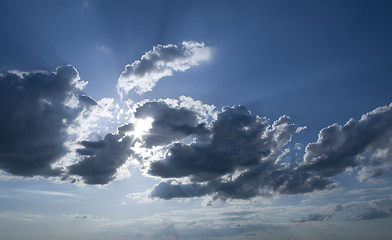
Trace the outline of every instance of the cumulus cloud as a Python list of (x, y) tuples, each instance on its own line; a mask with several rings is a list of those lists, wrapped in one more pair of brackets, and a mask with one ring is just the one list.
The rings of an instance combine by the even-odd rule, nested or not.
[(213, 179), (224, 175), (228, 173), (233, 173), (237, 167), (245, 169), (245, 167), (257, 165), (263, 156), (270, 154), (269, 138), (261, 138), (268, 126), (266, 119), (259, 119), (251, 115), (249, 111), (243, 106), (237, 106), (230, 108), (225, 108), (216, 121), (213, 122), (211, 129), (211, 138), (209, 142), (196, 142), (190, 145), (179, 143), (170, 148), (166, 159), (153, 163), (149, 172), (150, 174), (166, 178), (191, 176), (195, 179), (202, 181)]
[(147, 102), (136, 109), (135, 118), (140, 119), (152, 118), (153, 120), (151, 128), (143, 138), (145, 146), (148, 147), (163, 145), (168, 144), (175, 140), (181, 139), (193, 134), (201, 135), (207, 133), (208, 131), (203, 124), (198, 122), (197, 113), (188, 109), (183, 107), (179, 108), (173, 108), (164, 102)]
[[(120, 171), (126, 169), (129, 158), (137, 158), (142, 164), (146, 174), (163, 180), (150, 191), (150, 196), (165, 199), (198, 197), (209, 195), (216, 199), (245, 199), (273, 194), (298, 194), (334, 188), (336, 184), (330, 177), (352, 168), (361, 167), (357, 178), (362, 181), (382, 175), (392, 164), (392, 105), (378, 108), (362, 116), (360, 120), (351, 119), (344, 125), (334, 124), (321, 130), (317, 141), (307, 145), (303, 162), (299, 163), (283, 160), (290, 150), (286, 147), (294, 134), (302, 132), (307, 127), (297, 127), (290, 122), (290, 117), (284, 115), (271, 124), (267, 118), (254, 115), (243, 105), (222, 108), (220, 112), (213, 107), (183, 96), (178, 99), (145, 100), (133, 105), (126, 114), (111, 97), (96, 101), (80, 91), (88, 82), (81, 81), (75, 68), (71, 66), (58, 67), (55, 73), (39, 72), (26, 73), (14, 71), (0, 76), (0, 111), (4, 117), (0, 119), (1, 136), (0, 143), (0, 170), (18, 176), (62, 176), (66, 179), (80, 179), (87, 184), (106, 184), (116, 179)], [(139, 94), (151, 90), (162, 77), (172, 75), (174, 71), (184, 71), (210, 58), (212, 50), (203, 43), (184, 42), (179, 45), (159, 45), (125, 68), (118, 81), (117, 88), (122, 95), (134, 90)], [(109, 133), (103, 138), (90, 138), (94, 132), (91, 126), (101, 128), (99, 118), (115, 119), (115, 112), (127, 116), (115, 132)], [(390, 212), (375, 203), (350, 219), (359, 220), (390, 216)], [(136, 121), (151, 118), (151, 127), (138, 138)], [(300, 222), (321, 221), (327, 219), (328, 215), (312, 214), (295, 221)], [(61, 166), (57, 161), (74, 149), (72, 163)], [(141, 155), (141, 149), (160, 154)], [(66, 143), (75, 144), (79, 145), (73, 149), (67, 148)], [(300, 150), (300, 144), (296, 144), (295, 149)], [(111, 125), (120, 125), (112, 120)]]
[(153, 90), (152, 89), (161, 78), (172, 75), (174, 71), (184, 71), (200, 63), (210, 59), (212, 52), (211, 48), (202, 43), (189, 41), (185, 41), (178, 45), (179, 46), (173, 44), (163, 45), (158, 45), (152, 48), (154, 50), (149, 51), (142, 56), (141, 59), (136, 61), (131, 64), (126, 65), (125, 69), (118, 79), (117, 88), (120, 95), (127, 94), (130, 90), (134, 90), (139, 94), (146, 92)]
[(134, 143), (133, 138), (130, 136), (126, 135), (126, 133), (133, 130), (133, 124), (127, 124), (118, 128), (117, 133), (110, 133), (105, 136), (104, 139), (97, 141), (85, 141), (79, 142), (83, 147), (76, 150), (82, 156), (80, 161), (72, 165), (68, 166), (69, 175), (77, 175), (81, 177), (86, 184), (106, 184), (115, 179), (115, 176), (119, 168), (124, 165), (127, 159), (131, 156), (133, 151), (131, 149)]
[(343, 126), (336, 123), (320, 131), (317, 142), (311, 143), (307, 145), (302, 168), (307, 171), (312, 171), (320, 174), (324, 176), (332, 176), (341, 173), (350, 168), (354, 168), (360, 166), (366, 166), (361, 170), (359, 178), (363, 180), (378, 176), (387, 170), (392, 163), (392, 103), (391, 105), (378, 108), (362, 116), (360, 120), (351, 119)]
[(51, 166), (58, 160), (66, 154), (67, 150), (63, 144), (67, 137), (66, 129), (84, 107), (91, 104), (91, 100), (84, 96), (80, 96), (79, 92), (87, 82), (81, 81), (78, 73), (74, 67), (70, 66), (58, 67), (55, 72), (51, 73), (45, 72), (33, 72), (29, 73), (15, 72), (6, 74), (0, 76), (0, 111), (2, 116), (0, 120), (1, 135), (0, 142), (0, 169), (11, 174), (21, 176), (57, 176), (61, 174), (61, 169)]
[(174, 144), (169, 148), (165, 158), (151, 163), (148, 173), (162, 178), (175, 179), (160, 183), (152, 189), (150, 196), (166, 199), (175, 198), (197, 197), (205, 195), (212, 195), (216, 198), (233, 198), (246, 199), (265, 194), (269, 191), (278, 192), (284, 194), (293, 194), (309, 192), (333, 187), (333, 180), (313, 175), (296, 169), (294, 165), (281, 164), (279, 160), (285, 153), (283, 148), (289, 142), (296, 129), (294, 124), (289, 123), (289, 116), (283, 116), (270, 125), (267, 119), (258, 116), (254, 116), (243, 106), (225, 107), (209, 127), (209, 138), (196, 138), (191, 144), (179, 143)]

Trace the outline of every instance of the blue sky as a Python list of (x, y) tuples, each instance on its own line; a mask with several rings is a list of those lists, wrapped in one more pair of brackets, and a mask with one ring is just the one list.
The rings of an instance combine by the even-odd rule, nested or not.
[(390, 239), (392, 208), (391, 167), (392, 163), (391, 46), (392, 4), (388, 1), (65, 1), (21, 1), (1, 0), (0, 5), (0, 107), (1, 111), (0, 168), (0, 239), (159, 239)]

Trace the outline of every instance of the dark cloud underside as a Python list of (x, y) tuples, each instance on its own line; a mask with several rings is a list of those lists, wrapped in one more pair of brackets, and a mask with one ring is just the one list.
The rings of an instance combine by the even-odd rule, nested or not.
[(5, 171), (12, 174), (22, 176), (56, 176), (60, 174), (60, 169), (54, 168), (50, 166), (66, 153), (63, 143), (66, 139), (65, 131), (68, 123), (76, 117), (80, 109), (73, 109), (65, 105), (65, 103), (75, 91), (76, 85), (79, 78), (76, 69), (71, 66), (58, 67), (55, 73), (39, 73), (7, 74), (0, 77), (0, 112), (1, 116), (0, 121), (1, 134), (0, 143), (0, 168)]
[(139, 119), (144, 119), (150, 117), (154, 119), (152, 127), (143, 138), (145, 146), (148, 147), (163, 145), (169, 144), (175, 140), (179, 140), (193, 134), (204, 134), (208, 132), (203, 124), (198, 124), (197, 113), (185, 108), (172, 108), (163, 102), (148, 102), (136, 109), (135, 117)]
[[(283, 116), (269, 126), (267, 119), (252, 115), (244, 106), (235, 106), (230, 108), (224, 108), (210, 128), (210, 138), (195, 141), (189, 145), (180, 143), (174, 144), (169, 150), (166, 158), (152, 163), (148, 174), (165, 178), (176, 178), (180, 181), (176, 183), (172, 181), (162, 182), (152, 190), (151, 196), (167, 199), (176, 198), (196, 197), (204, 195), (212, 195), (217, 198), (233, 198), (246, 199), (265, 194), (269, 191), (279, 192), (285, 194), (295, 194), (315, 191), (333, 187), (333, 181), (328, 179), (297, 170), (292, 166), (288, 166), (275, 162), (283, 153), (283, 148), (290, 140), (295, 131), (295, 125), (289, 123), (289, 117)], [(182, 183), (181, 178), (189, 177), (192, 183)], [(234, 175), (236, 171), (243, 171), (238, 177)]]
[(71, 175), (77, 175), (81, 177), (86, 184), (106, 184), (115, 179), (115, 175), (118, 168), (122, 166), (130, 156), (132, 156), (133, 152), (131, 148), (134, 142), (132, 137), (124, 135), (126, 134), (124, 133), (134, 128), (131, 124), (127, 124), (118, 128), (118, 133), (108, 133), (103, 140), (97, 141), (82, 141), (80, 144), (84, 147), (76, 150), (82, 157), (80, 161), (68, 167), (69, 173)]
[[(392, 162), (392, 104), (388, 106), (378, 108), (362, 116), (359, 121), (351, 119), (343, 126), (335, 124), (321, 130), (317, 142), (308, 144), (302, 167), (304, 170), (318, 173), (324, 176), (332, 176), (343, 172), (349, 168), (360, 166), (367, 166), (362, 170), (360, 178), (367, 179), (381, 175), (384, 171), (388, 170)], [(367, 154), (366, 160), (361, 160), (362, 154)]]

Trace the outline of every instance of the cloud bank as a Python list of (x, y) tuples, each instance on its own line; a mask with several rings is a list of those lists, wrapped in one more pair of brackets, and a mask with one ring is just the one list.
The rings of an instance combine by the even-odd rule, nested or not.
[[(14, 71), (0, 76), (0, 127), (2, 132), (0, 142), (0, 169), (12, 175), (30, 177), (35, 176), (56, 177), (73, 182), (78, 179), (87, 184), (104, 185), (116, 180), (123, 169), (128, 167), (132, 160), (147, 175), (161, 181), (148, 192), (150, 197), (165, 199), (209, 196), (216, 199), (247, 199), (274, 194), (298, 194), (331, 189), (336, 186), (333, 176), (352, 170), (357, 171), (359, 181), (372, 179), (389, 170), (392, 163), (392, 105), (381, 107), (363, 115), (360, 120), (351, 119), (344, 125), (334, 124), (321, 130), (317, 141), (307, 145), (303, 159), (291, 162), (289, 144), (294, 134), (299, 134), (306, 127), (297, 127), (286, 114), (271, 123), (267, 117), (254, 115), (243, 105), (225, 107), (219, 112), (213, 106), (182, 96), (178, 99), (145, 100), (137, 103), (129, 103), (128, 109), (119, 109), (112, 98), (96, 101), (81, 91), (86, 82), (80, 80), (78, 72), (71, 66), (58, 67), (54, 73), (42, 72), (25, 73)], [(158, 45), (135, 62), (126, 66), (118, 81), (117, 88), (122, 95), (134, 90), (139, 94), (151, 90), (162, 77), (171, 75), (176, 71), (183, 71), (211, 58), (211, 48), (196, 42), (184, 42), (179, 45)], [(115, 132), (106, 131), (100, 136), (93, 136), (91, 126), (104, 128), (95, 121), (100, 115), (115, 118), (109, 111), (118, 111), (127, 120), (114, 126)], [(139, 136), (136, 122), (151, 118), (151, 127)], [(299, 222), (320, 221), (327, 218), (320, 215), (310, 215), (298, 220)], [(68, 162), (60, 162), (64, 156), (71, 156)], [(298, 142), (294, 148), (300, 150)]]
[(185, 41), (178, 45), (171, 44), (165, 45), (158, 45), (153, 47), (153, 50), (149, 51), (142, 56), (141, 59), (136, 61), (131, 64), (126, 65), (125, 69), (121, 74), (118, 80), (117, 87), (118, 92), (122, 95), (126, 94), (133, 89), (136, 93), (141, 94), (152, 90), (152, 89), (160, 79), (166, 76), (172, 76), (173, 72), (178, 71), (184, 71), (200, 63), (208, 60), (211, 58), (212, 50), (203, 43), (189, 41)]

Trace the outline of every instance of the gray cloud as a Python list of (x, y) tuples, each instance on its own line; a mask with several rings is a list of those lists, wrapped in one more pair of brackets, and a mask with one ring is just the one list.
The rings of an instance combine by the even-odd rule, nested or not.
[(164, 102), (147, 102), (136, 109), (135, 117), (139, 119), (143, 119), (150, 117), (154, 119), (152, 127), (143, 138), (145, 147), (149, 147), (168, 144), (175, 140), (178, 140), (193, 134), (201, 135), (209, 133), (203, 124), (198, 123), (197, 113), (188, 109), (183, 107), (179, 108), (171, 108)]
[(300, 218), (293, 219), (292, 222), (298, 223), (311, 222), (318, 221), (322, 221), (330, 219), (333, 216), (329, 214), (309, 214), (308, 216)]
[(317, 213), (313, 213), (303, 217), (292, 219), (291, 222), (298, 223), (302, 223), (318, 221), (323, 221), (328, 220), (340, 212), (344, 211), (352, 215), (347, 216), (345, 221), (351, 221), (370, 220), (389, 217), (392, 216), (392, 199), (388, 198), (380, 199), (365, 202), (352, 202), (344, 204), (345, 205), (337, 204), (335, 205), (330, 213), (322, 213), (324, 214)]
[(158, 45), (153, 48), (153, 50), (149, 51), (142, 56), (141, 59), (136, 61), (131, 64), (126, 65), (125, 69), (118, 79), (117, 88), (120, 94), (127, 94), (130, 90), (134, 90), (140, 94), (150, 91), (162, 77), (171, 76), (174, 71), (184, 71), (188, 69), (192, 66), (198, 65), (201, 62), (208, 60), (211, 56), (211, 49), (203, 43), (193, 42), (188, 42), (182, 42), (179, 46), (171, 44), (167, 45)]
[[(212, 195), (216, 198), (226, 199), (231, 198), (247, 199), (264, 194), (271, 190), (284, 194), (293, 194), (309, 192), (333, 187), (333, 181), (327, 178), (312, 175), (297, 169), (295, 164), (288, 165), (276, 162), (284, 153), (283, 148), (290, 140), (295, 131), (295, 125), (289, 123), (289, 117), (283, 116), (269, 126), (267, 119), (252, 115), (244, 106), (225, 107), (216, 120), (212, 122), (210, 130), (210, 138), (201, 140), (197, 138), (192, 144), (177, 143), (170, 148), (165, 159), (154, 162), (150, 165), (149, 174), (165, 178), (177, 178), (177, 182), (172, 181), (162, 182), (153, 188), (151, 196), (165, 199), (176, 198), (197, 197), (205, 195)], [(191, 183), (184, 183), (180, 180), (190, 177)], [(238, 170), (242, 173), (235, 175)]]
[(244, 168), (257, 165), (263, 156), (267, 156), (270, 152), (269, 139), (261, 138), (267, 128), (268, 124), (265, 119), (259, 119), (250, 115), (249, 111), (243, 106), (236, 106), (232, 108), (225, 108), (216, 121), (213, 122), (211, 130), (211, 138), (209, 142), (196, 142), (190, 145), (179, 143), (169, 149), (168, 157), (164, 160), (152, 163), (149, 173), (153, 175), (166, 178), (191, 176), (195, 179), (202, 181), (216, 178), (232, 172), (237, 168)]
[(378, 209), (373, 207), (370, 207), (365, 211), (351, 217), (349, 220), (354, 221), (365, 220), (369, 220), (383, 218), (391, 216), (391, 212)]
[(283, 194), (295, 194), (311, 192), (318, 190), (333, 189), (335, 186), (334, 182), (330, 179), (298, 172), (290, 168), (284, 168), (280, 165), (262, 164), (241, 174), (240, 176), (233, 180), (221, 179), (212, 180), (204, 183), (193, 183), (187, 184), (179, 183), (175, 183), (171, 181), (162, 182), (153, 188), (150, 194), (151, 197), (156, 197), (164, 199), (179, 198), (187, 198), (198, 197), (206, 195), (211, 195), (216, 199), (248, 199), (262, 195), (269, 195), (271, 191)]
[(151, 197), (157, 197), (162, 199), (166, 199), (166, 200), (174, 198), (188, 198), (204, 196), (205, 195), (210, 194), (216, 190), (209, 185), (203, 185), (195, 183), (191, 184), (183, 184), (181, 183), (173, 184), (171, 180), (166, 182), (161, 182), (156, 186), (155, 186), (150, 194)]
[(118, 128), (118, 133), (110, 133), (105, 136), (103, 140), (95, 141), (82, 141), (80, 144), (84, 147), (76, 150), (82, 157), (80, 161), (68, 167), (69, 173), (71, 175), (76, 175), (81, 176), (84, 182), (88, 184), (106, 184), (113, 180), (114, 180), (117, 169), (123, 165), (133, 152), (131, 148), (134, 142), (132, 137), (124, 135), (126, 132), (132, 130), (133, 128), (132, 124), (127, 124)]
[[(79, 91), (86, 82), (80, 81), (78, 73), (72, 66), (65, 66), (63, 67), (58, 67), (54, 73), (42, 72), (24, 73), (16, 72), (0, 75), (0, 110), (1, 114), (0, 123), (1, 132), (0, 145), (0, 168), (5, 171), (12, 174), (22, 176), (57, 176), (61, 174), (61, 169), (50, 166), (61, 158), (67, 151), (63, 144), (67, 137), (66, 130), (69, 124), (80, 112), (83, 107), (89, 105), (76, 103), (76, 107), (69, 106), (65, 103)], [(88, 103), (91, 104), (93, 100), (91, 98)], [(80, 98), (87, 100), (84, 96)]]
[(346, 209), (351, 209), (358, 213), (354, 214), (356, 215), (353, 215), (346, 220), (350, 221), (369, 220), (370, 220), (389, 217), (392, 216), (392, 199), (388, 198), (384, 199), (373, 200), (368, 202), (363, 202), (347, 204), (343, 207)]
[[(324, 176), (332, 176), (343, 172), (347, 169), (363, 165), (367, 166), (361, 172), (360, 179), (363, 180), (378, 176), (388, 169), (391, 164), (392, 154), (391, 142), (392, 136), (392, 104), (388, 106), (378, 108), (362, 116), (360, 120), (351, 119), (343, 126), (335, 124), (321, 130), (317, 142), (308, 144), (304, 158), (304, 162), (301, 167), (306, 171), (312, 171), (320, 174)], [(361, 160), (362, 155), (365, 160)]]

